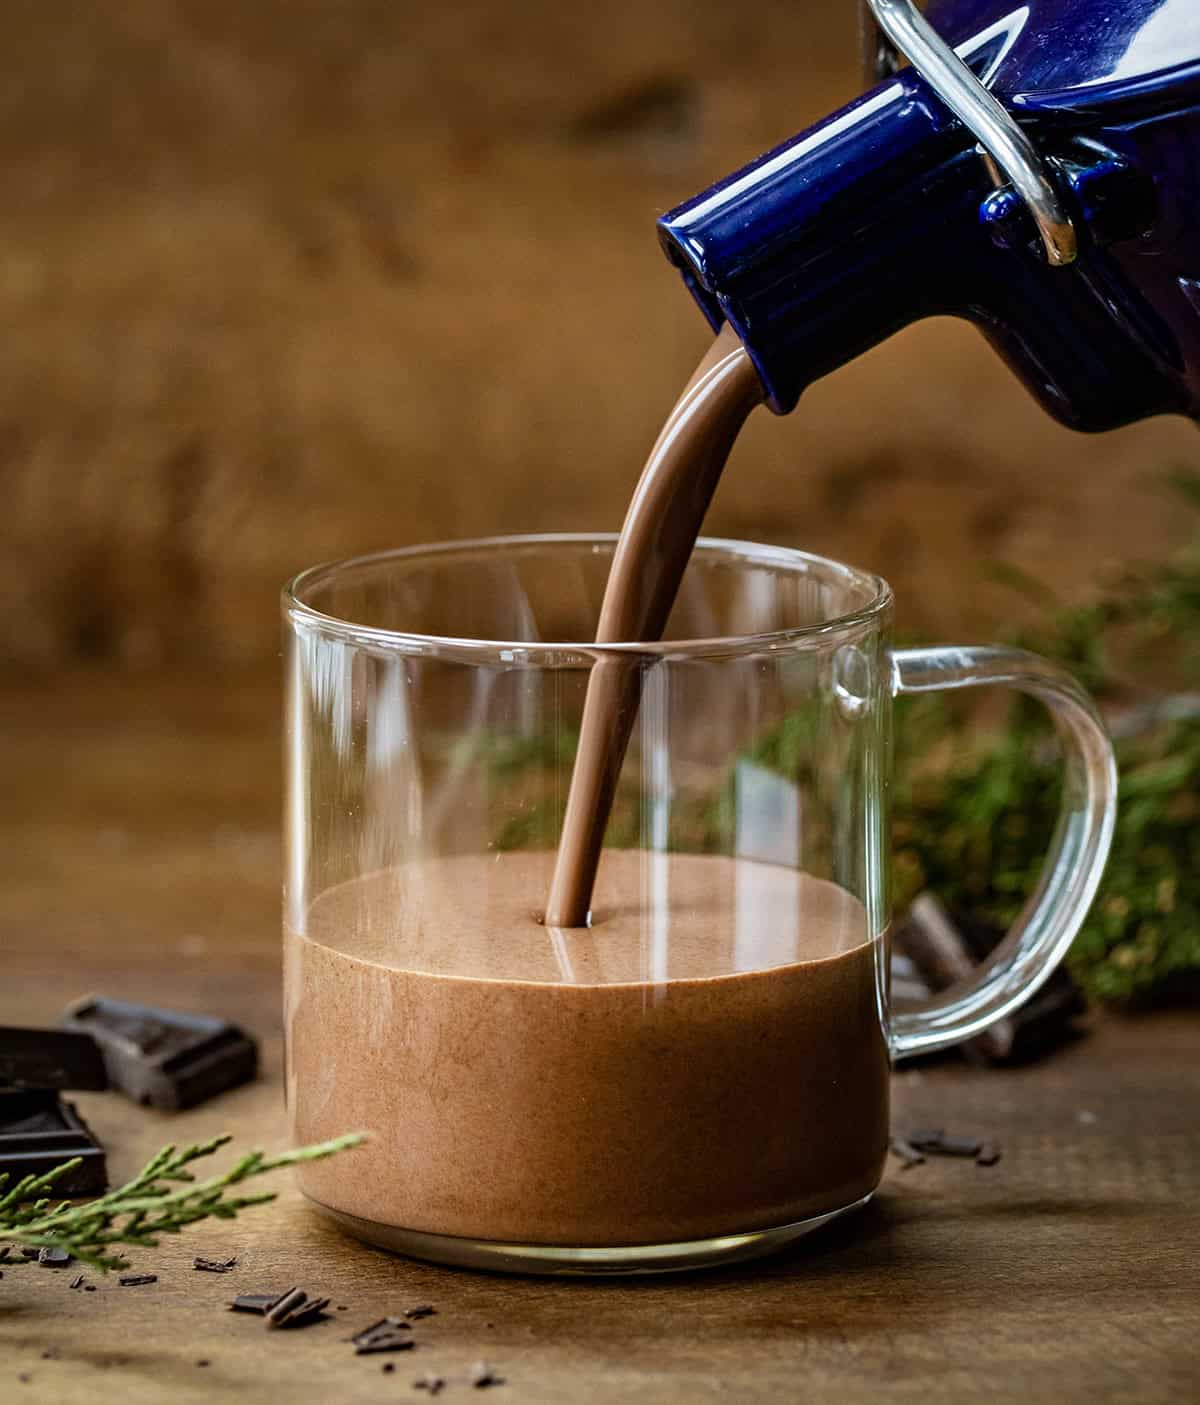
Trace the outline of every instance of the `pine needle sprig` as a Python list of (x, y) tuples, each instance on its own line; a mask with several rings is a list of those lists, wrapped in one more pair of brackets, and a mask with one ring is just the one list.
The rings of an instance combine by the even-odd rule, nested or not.
[(248, 1151), (224, 1172), (198, 1181), (189, 1167), (229, 1143), (227, 1135), (177, 1149), (173, 1144), (162, 1148), (130, 1182), (82, 1205), (54, 1200), (45, 1193), (80, 1163), (77, 1157), (37, 1176), (27, 1176), (9, 1188), (7, 1174), (0, 1175), (0, 1239), (35, 1248), (62, 1248), (77, 1259), (102, 1270), (124, 1266), (123, 1257), (108, 1251), (115, 1245), (156, 1248), (162, 1234), (177, 1234), (186, 1226), (208, 1218), (232, 1219), (244, 1209), (273, 1200), (276, 1192), (260, 1191), (230, 1195), (230, 1188), (277, 1169), (323, 1158), (362, 1143), (362, 1135), (351, 1135), (269, 1156), (258, 1150)]

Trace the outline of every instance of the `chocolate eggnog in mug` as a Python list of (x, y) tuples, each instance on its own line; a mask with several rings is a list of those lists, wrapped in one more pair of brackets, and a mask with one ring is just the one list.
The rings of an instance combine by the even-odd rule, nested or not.
[[(305, 1195), (354, 1233), (390, 1248), (451, 1263), (552, 1272), (641, 1271), (710, 1264), (769, 1251), (868, 1199), (879, 1183), (887, 1143), (889, 1058), (965, 1039), (1025, 1000), (1061, 957), (1089, 903), (1110, 840), (1114, 785), (1111, 750), (1091, 703), (1062, 669), (1019, 650), (890, 648), (891, 594), (878, 577), (802, 552), (696, 538), (737, 430), (762, 395), (750, 359), (726, 330), (688, 383), (643, 469), (620, 537), (521, 537), (415, 548), (313, 569), (285, 592), (288, 662), (285, 954), (287, 1092), (295, 1138), (310, 1142), (361, 1129), (371, 1140), (351, 1157), (305, 1164), (298, 1172)], [(892, 697), (899, 692), (1002, 682), (1036, 695), (1056, 714), (1064, 740), (1065, 813), (1040, 894), (975, 983), (918, 1011), (891, 1011), (887, 995), (887, 815)]]

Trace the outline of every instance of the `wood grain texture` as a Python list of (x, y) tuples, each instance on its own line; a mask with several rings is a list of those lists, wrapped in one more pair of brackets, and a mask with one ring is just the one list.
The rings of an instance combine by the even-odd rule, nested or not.
[[(1192, 1012), (1096, 1021), (1088, 1036), (1043, 1065), (999, 1072), (946, 1064), (896, 1076), (897, 1124), (935, 1123), (1001, 1140), (1005, 1157), (995, 1168), (948, 1160), (889, 1174), (873, 1206), (779, 1258), (746, 1268), (641, 1282), (551, 1282), (453, 1272), (393, 1258), (350, 1242), (306, 1209), (286, 1185), (278, 1203), (133, 1257), (134, 1268), (159, 1273), (156, 1284), (124, 1289), (109, 1277), (91, 1295), (68, 1289), (73, 1270), (6, 1266), (0, 1285), (0, 1400), (73, 1405), (101, 1397), (142, 1403), (424, 1400), (410, 1382), (427, 1369), (452, 1379), (441, 1399), (477, 1398), (464, 1373), (483, 1356), (507, 1379), (496, 1402), (877, 1402), (1182, 1402), (1200, 1392), (1196, 1339), (1200, 1323), (1200, 1022)], [(130, 681), (76, 673), (50, 685), (0, 688), (0, 766), (6, 781), (0, 824), (1, 1021), (49, 1021), (68, 1000), (90, 988), (229, 1014), (263, 1036), (266, 1068), (261, 1082), (176, 1118), (135, 1108), (112, 1093), (77, 1098), (110, 1150), (113, 1175), (124, 1176), (162, 1143), (232, 1130), (241, 1142), (282, 1143), (277, 950), (276, 696), (272, 679), (255, 675)], [(235, 1292), (282, 1290), (296, 1283), (348, 1307), (326, 1325), (283, 1335), (223, 1307)], [(380, 1358), (355, 1358), (344, 1338), (380, 1316), (426, 1300), (439, 1311), (413, 1331), (419, 1345), (384, 1375)], [(191, 1270), (194, 1254), (240, 1257), (224, 1277)]]
[[(0, 591), (0, 660), (265, 660), (276, 648), (275, 592), (286, 577), (316, 560), (421, 541), (511, 531), (614, 529), (662, 418), (705, 348), (706, 326), (655, 245), (654, 217), (857, 94), (854, 5), (804, 0), (609, 0), (601, 7), (463, 0), (443, 9), (365, 0), (62, 0), (5, 7), (6, 47), (21, 58), (0, 90), (0, 157), (5, 177), (0, 239)], [(923, 324), (814, 387), (790, 419), (756, 414), (709, 515), (710, 531), (826, 551), (886, 575), (898, 591), (904, 624), (949, 636), (1022, 605), (980, 573), (979, 558), (1011, 560), (1074, 593), (1102, 566), (1177, 545), (1193, 525), (1154, 484), (1165, 468), (1200, 463), (1200, 441), (1183, 421), (1162, 420), (1094, 438), (1054, 425), (969, 326), (944, 320)]]

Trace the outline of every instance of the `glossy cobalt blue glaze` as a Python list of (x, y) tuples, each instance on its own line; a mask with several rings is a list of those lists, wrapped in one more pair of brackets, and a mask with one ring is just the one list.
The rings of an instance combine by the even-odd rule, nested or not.
[(1011, 187), (995, 188), (972, 138), (919, 77), (909, 70), (662, 218), (659, 238), (715, 327), (728, 317), (743, 340), (779, 413), (792, 409), (805, 386), (914, 320), (938, 313), (975, 321), (1052, 414), (1075, 428), (1100, 431), (1161, 411), (1200, 415), (1200, 0), (1037, 0), (1015, 7), (990, 0), (938, 0), (925, 13), (1030, 131), (1069, 203), (1080, 237), (1080, 257), (1066, 269), (1047, 266), (1030, 219)]

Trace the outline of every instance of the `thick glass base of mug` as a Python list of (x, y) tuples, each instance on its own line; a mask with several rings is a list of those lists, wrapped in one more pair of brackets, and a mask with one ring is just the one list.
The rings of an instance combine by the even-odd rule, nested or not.
[(588, 1247), (512, 1243), (474, 1239), (409, 1230), (349, 1215), (309, 1198), (314, 1207), (352, 1235), (374, 1246), (413, 1258), (446, 1265), (499, 1272), (551, 1275), (624, 1275), (660, 1273), (721, 1266), (777, 1252), (799, 1238), (868, 1203), (869, 1194), (843, 1207), (789, 1224), (711, 1238), (662, 1244)]

